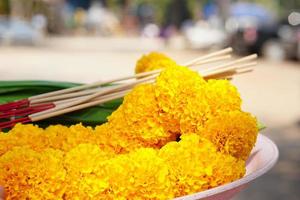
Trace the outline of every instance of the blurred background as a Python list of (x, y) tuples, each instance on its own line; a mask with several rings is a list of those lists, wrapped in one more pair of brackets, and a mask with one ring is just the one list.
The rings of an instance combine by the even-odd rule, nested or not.
[(143, 54), (152, 51), (162, 51), (181, 63), (205, 53), (228, 46), (232, 46), (236, 55), (240, 56), (256, 52), (260, 56), (258, 66), (254, 72), (237, 77), (232, 81), (238, 88), (244, 100), (244, 109), (256, 115), (267, 127), (262, 133), (268, 136), (278, 144), (280, 151), (280, 159), (276, 166), (266, 175), (249, 185), (235, 200), (265, 199), (266, 200), (299, 199), (300, 193), (299, 187), (300, 183), (300, 0), (162, 0), (158, 1), (142, 0), (0, 0), (0, 80), (44, 80), (67, 81), (84, 83), (107, 79), (133, 73), (136, 60)]

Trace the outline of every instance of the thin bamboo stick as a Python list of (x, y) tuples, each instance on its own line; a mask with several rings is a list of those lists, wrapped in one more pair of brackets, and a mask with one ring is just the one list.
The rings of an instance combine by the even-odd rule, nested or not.
[(190, 68), (196, 66), (202, 65), (210, 63), (218, 62), (219, 61), (223, 61), (231, 58), (231, 55), (225, 55), (223, 56), (219, 56), (209, 59), (201, 61), (197, 61), (199, 62), (192, 64), (194, 65), (189, 65), (188, 67)]
[(85, 90), (76, 92), (63, 94), (59, 95), (52, 96), (39, 99), (34, 99), (30, 101), (30, 104), (38, 104), (42, 103), (55, 101), (58, 100), (63, 100), (65, 99), (77, 97), (84, 96), (91, 94), (93, 94), (100, 91), (106, 91), (111, 89), (117, 87), (116, 85), (113, 86), (103, 87), (98, 88), (90, 89)]
[(230, 71), (235, 71), (239, 68), (250, 67), (254, 66), (258, 63), (254, 62), (250, 62), (252, 63), (247, 63), (236, 65), (232, 65), (232, 66), (230, 65), (219, 69), (215, 71), (209, 72), (199, 73), (204, 77), (210, 77), (214, 75), (220, 74)]
[(63, 114), (86, 108), (104, 103), (108, 101), (123, 97), (126, 94), (131, 90), (125, 90), (127, 91), (123, 91), (116, 93), (107, 95), (102, 98), (101, 99), (77, 105), (52, 112), (50, 112), (43, 114), (37, 115), (35, 114), (27, 116), (31, 119), (32, 123), (33, 122), (45, 119)]
[(34, 114), (32, 115), (36, 116), (41, 115), (59, 110), (73, 106), (83, 103), (100, 96), (102, 95), (106, 95), (111, 93), (120, 91), (125, 89), (134, 87), (136, 85), (141, 83), (145, 83), (153, 80), (157, 75), (153, 75), (151, 76), (136, 80), (135, 82), (123, 84), (116, 87), (110, 90), (104, 91), (100, 91), (95, 93), (91, 95), (89, 95), (84, 98), (74, 101), (63, 104), (59, 104), (54, 108)]
[(187, 62), (184, 64), (182, 65), (187, 66), (189, 66), (194, 64), (195, 63), (196, 63), (201, 60), (211, 58), (215, 56), (218, 56), (226, 54), (232, 52), (232, 48), (230, 47), (216, 52), (210, 53), (206, 55), (199, 57)]
[(254, 55), (247, 56), (243, 58), (241, 58), (237, 60), (236, 60), (223, 64), (213, 67), (206, 69), (200, 70), (200, 74), (201, 72), (202, 76), (204, 76), (208, 73), (212, 72), (217, 73), (219, 69), (220, 70), (222, 71), (225, 70), (227, 68), (233, 68), (233, 66), (247, 61), (253, 60), (257, 58), (257, 55), (256, 54), (252, 54)]

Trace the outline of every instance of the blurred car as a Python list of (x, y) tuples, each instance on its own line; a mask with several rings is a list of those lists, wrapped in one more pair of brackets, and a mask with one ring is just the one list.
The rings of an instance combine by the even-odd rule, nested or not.
[(280, 23), (278, 30), (278, 41), (280, 45), (281, 45), (285, 52), (285, 57), (287, 58), (300, 60), (300, 12), (292, 12), (289, 16)]
[(233, 47), (236, 52), (240, 54), (257, 53), (273, 60), (282, 60), (286, 58), (293, 59), (300, 59), (300, 32), (299, 25), (289, 23), (287, 19), (277, 22), (272, 13), (271, 13), (260, 6), (250, 3), (239, 3), (233, 5), (231, 9), (231, 16), (226, 23), (226, 28), (229, 33), (229, 45)]
[(280, 52), (276, 54), (280, 53), (281, 59), (293, 59), (300, 60), (300, 25), (294, 26), (293, 26), (286, 21), (282, 21), (278, 26), (278, 28), (276, 31), (276, 38), (268, 40), (264, 43), (262, 48), (261, 50), (262, 54), (268, 58), (270, 58), (277, 59), (274, 57), (279, 55), (274, 54), (275, 51)]
[(236, 52), (240, 54), (255, 53), (261, 53), (262, 46), (267, 40), (271, 39), (276, 38), (276, 27), (277, 25), (271, 13), (260, 6), (256, 4), (252, 3), (236, 3), (231, 6), (230, 11), (230, 16), (226, 23), (226, 29), (229, 33), (229, 44), (233, 47)]
[(249, 27), (243, 29), (239, 29), (230, 36), (230, 44), (238, 54), (256, 53), (270, 59), (276, 60), (291, 59), (296, 59), (300, 60), (300, 25), (294, 26), (290, 25), (286, 20), (273, 26)]
[(35, 27), (34, 24), (18, 19), (14, 19), (0, 18), (0, 44), (19, 45), (36, 45), (40, 43), (42, 38), (43, 38), (43, 34), (40, 28)]

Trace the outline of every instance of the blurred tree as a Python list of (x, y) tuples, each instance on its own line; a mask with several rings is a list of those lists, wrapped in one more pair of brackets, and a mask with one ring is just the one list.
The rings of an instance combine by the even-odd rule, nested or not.
[(280, 8), (279, 12), (280, 10), (280, 15), (286, 17), (286, 15), (293, 11), (298, 11), (299, 13), (300, 9), (300, 0), (276, 0), (280, 3), (278, 5)]
[(9, 15), (10, 8), (9, 1), (10, 0), (0, 0), (0, 15), (7, 15), (5, 16)]

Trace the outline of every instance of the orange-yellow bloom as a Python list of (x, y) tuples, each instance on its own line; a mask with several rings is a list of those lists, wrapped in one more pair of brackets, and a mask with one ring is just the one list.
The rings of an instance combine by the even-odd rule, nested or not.
[(0, 185), (4, 187), (7, 199), (56, 199), (62, 199), (65, 187), (64, 183), (66, 174), (62, 161), (63, 154), (60, 150), (47, 149), (41, 153), (35, 151), (27, 147), (15, 147), (0, 157)]
[(229, 112), (224, 112), (212, 118), (206, 123), (201, 135), (214, 143), (220, 152), (226, 153), (243, 160), (247, 159), (256, 141), (258, 131), (256, 119), (249, 114), (241, 111), (231, 111)]
[(209, 80), (207, 81), (206, 94), (206, 98), (211, 109), (212, 114), (216, 114), (221, 112), (225, 112), (235, 110), (240, 110), (241, 108), (241, 102), (242, 102), (239, 94), (237, 88), (233, 85), (227, 80)]
[(176, 62), (162, 53), (156, 52), (152, 52), (147, 55), (144, 55), (137, 61), (135, 71), (136, 73), (140, 73), (154, 70), (159, 69), (167, 68), (167, 67), (176, 65)]
[(172, 181), (176, 183), (175, 190), (175, 196), (181, 196), (205, 190), (227, 183), (231, 182), (243, 176), (245, 172), (245, 162), (228, 155), (218, 152), (213, 143), (206, 139), (202, 138), (198, 135), (194, 134), (181, 135), (181, 142), (171, 142), (164, 146), (159, 152), (160, 157), (164, 159), (168, 165), (170, 170), (170, 176)]

